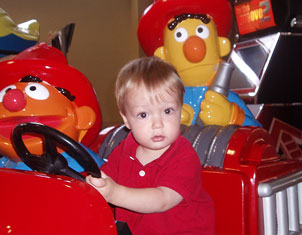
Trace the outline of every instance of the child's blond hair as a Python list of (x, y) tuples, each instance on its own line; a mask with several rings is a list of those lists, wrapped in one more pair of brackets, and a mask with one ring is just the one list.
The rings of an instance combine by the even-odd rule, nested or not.
[(151, 92), (160, 88), (164, 88), (164, 90), (170, 94), (176, 93), (179, 99), (179, 102), (182, 106), (183, 102), (184, 93), (185, 91), (184, 86), (174, 66), (157, 57), (145, 57), (137, 59), (131, 61), (122, 68), (118, 74), (115, 86), (115, 95), (119, 109), (122, 114), (125, 114), (125, 98), (128, 92), (134, 89), (136, 89), (143, 85), (145, 86), (147, 90)]

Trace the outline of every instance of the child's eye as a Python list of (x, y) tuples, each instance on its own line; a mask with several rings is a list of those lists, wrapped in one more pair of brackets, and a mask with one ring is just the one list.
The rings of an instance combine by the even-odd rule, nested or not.
[(164, 113), (165, 111), (165, 114), (170, 115), (174, 112), (173, 108), (167, 108), (169, 109), (165, 109)]
[(138, 116), (139, 118), (143, 119), (147, 117), (147, 113), (143, 112), (141, 113), (139, 113)]

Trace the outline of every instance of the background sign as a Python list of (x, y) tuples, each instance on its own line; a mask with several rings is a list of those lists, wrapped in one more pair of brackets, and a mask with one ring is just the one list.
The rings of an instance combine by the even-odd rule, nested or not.
[(260, 30), (276, 26), (275, 21), (274, 23), (274, 18), (271, 5), (270, 0), (251, 0), (251, 1), (240, 4), (235, 6), (235, 13), (236, 15), (239, 32), (242, 35), (254, 32)]

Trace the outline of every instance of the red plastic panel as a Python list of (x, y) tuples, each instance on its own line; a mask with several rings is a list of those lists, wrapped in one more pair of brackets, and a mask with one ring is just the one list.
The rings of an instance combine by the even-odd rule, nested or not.
[(0, 234), (45, 235), (64, 235), (68, 234), (77, 235), (90, 234), (88, 235), (112, 234), (116, 234), (116, 229), (111, 209), (100, 194), (96, 190), (86, 183), (68, 177), (58, 176), (52, 176), (42, 173), (28, 172), (6, 169), (0, 169), (0, 185), (2, 189), (0, 196), (1, 205), (0, 222)]
[(245, 224), (245, 208), (247, 204), (245, 197), (245, 193), (246, 187), (244, 177), (240, 172), (212, 169), (208, 169), (208, 168), (202, 171), (202, 178), (204, 187), (213, 199), (215, 203), (216, 215), (216, 231), (218, 235), (229, 234), (235, 235), (238, 234), (244, 234)]
[(248, 234), (249, 235), (259, 235), (264, 234), (261, 210), (261, 205), (259, 205), (258, 188), (259, 183), (266, 182), (275, 179), (279, 179), (285, 176), (302, 170), (302, 163), (299, 161), (278, 156), (274, 149), (272, 138), (264, 129), (256, 127), (239, 127), (230, 140), (225, 155), (224, 165), (222, 169), (215, 167), (207, 167), (203, 169), (202, 174), (203, 185), (214, 200), (216, 212), (216, 229), (217, 235), (223, 235), (227, 234), (238, 235)]

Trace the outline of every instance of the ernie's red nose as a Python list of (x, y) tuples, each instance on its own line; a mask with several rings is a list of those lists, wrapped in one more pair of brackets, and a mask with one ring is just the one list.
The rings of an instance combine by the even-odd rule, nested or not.
[(17, 89), (12, 89), (7, 91), (3, 98), (3, 106), (8, 110), (12, 112), (16, 112), (22, 110), (26, 105), (26, 101), (24, 93), (21, 90)]

